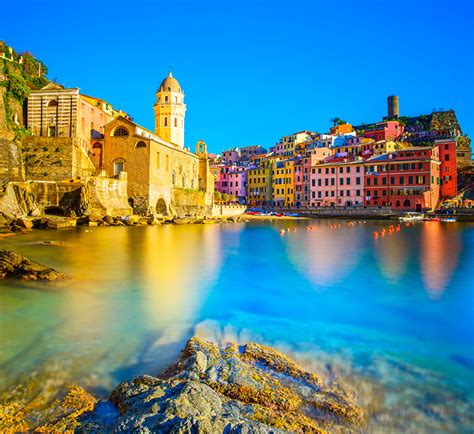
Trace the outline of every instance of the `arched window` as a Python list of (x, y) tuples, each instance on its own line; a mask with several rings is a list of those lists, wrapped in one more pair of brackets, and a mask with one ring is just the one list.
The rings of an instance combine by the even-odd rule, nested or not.
[(102, 144), (98, 142), (96, 143), (94, 143), (92, 147), (94, 149), (102, 149)]
[(174, 126), (177, 127), (178, 125), (178, 119), (176, 118), (174, 118)]
[(409, 208), (411, 206), (410, 202), (411, 201), (407, 199), (403, 202), (405, 203), (403, 204), (405, 208)]
[(143, 141), (138, 141), (135, 146), (137, 148), (146, 148), (146, 143)]
[(164, 125), (165, 127), (168, 126), (168, 119), (166, 116), (164, 119)]
[(113, 136), (118, 137), (128, 137), (129, 135), (129, 133), (127, 129), (123, 127), (119, 127), (114, 130)]
[(167, 96), (165, 96), (165, 103), (168, 103), (169, 99), (169, 97)]
[(58, 106), (58, 104), (57, 100), (52, 100), (48, 103), (48, 107), (54, 107)]
[(178, 102), (178, 98), (179, 97), (175, 96), (175, 101), (176, 105)]
[(400, 200), (397, 200), (395, 204), (396, 207), (400, 207), (401, 203), (400, 204)]

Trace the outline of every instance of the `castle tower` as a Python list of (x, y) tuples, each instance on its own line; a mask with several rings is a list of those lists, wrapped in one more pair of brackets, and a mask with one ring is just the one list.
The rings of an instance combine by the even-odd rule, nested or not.
[(171, 70), (167, 77), (162, 81), (156, 94), (156, 101), (154, 105), (155, 119), (155, 133), (164, 140), (173, 143), (182, 149), (184, 146), (184, 126), (186, 106), (184, 103), (184, 94), (178, 81), (172, 75)]
[(387, 115), (388, 119), (395, 119), (399, 117), (399, 103), (398, 96), (392, 95), (387, 97)]

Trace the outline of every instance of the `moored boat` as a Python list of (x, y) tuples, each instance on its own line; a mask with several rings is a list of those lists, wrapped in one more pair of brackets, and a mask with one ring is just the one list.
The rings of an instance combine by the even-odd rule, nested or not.
[(411, 212), (409, 212), (399, 217), (399, 220), (404, 222), (408, 222), (423, 221), (424, 219), (425, 218), (423, 213)]

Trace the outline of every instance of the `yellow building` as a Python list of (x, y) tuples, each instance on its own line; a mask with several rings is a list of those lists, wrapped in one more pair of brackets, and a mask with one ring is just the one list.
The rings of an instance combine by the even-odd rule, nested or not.
[(272, 178), (272, 200), (274, 206), (285, 207), (293, 206), (294, 202), (294, 160), (286, 160), (284, 161), (278, 161), (273, 163)]
[(256, 168), (250, 169), (247, 172), (248, 195), (247, 202), (250, 206), (270, 206), (272, 203), (272, 169), (273, 161), (262, 161), (260, 166)]

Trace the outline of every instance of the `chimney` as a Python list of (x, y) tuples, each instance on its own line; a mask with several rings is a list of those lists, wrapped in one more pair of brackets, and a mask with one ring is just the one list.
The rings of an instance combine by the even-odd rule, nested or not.
[(395, 119), (399, 117), (399, 103), (398, 96), (392, 95), (387, 97), (387, 106), (388, 110), (387, 111), (388, 119)]

